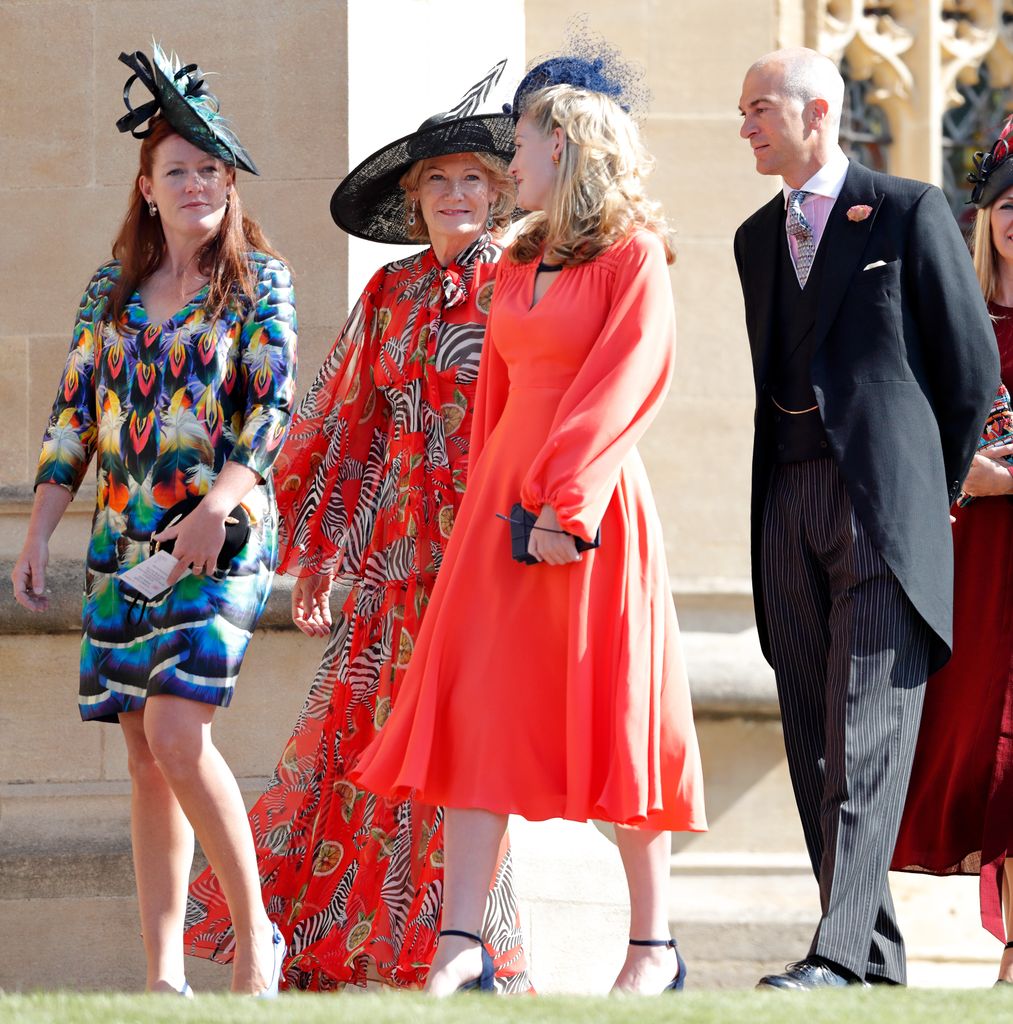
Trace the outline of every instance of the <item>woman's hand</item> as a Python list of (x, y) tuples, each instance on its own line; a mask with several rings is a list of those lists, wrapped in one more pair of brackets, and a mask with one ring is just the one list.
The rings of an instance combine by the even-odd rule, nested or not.
[(975, 454), (971, 467), (963, 485), (964, 492), (975, 497), (982, 497), (1004, 495), (1013, 493), (1013, 476), (1005, 462), (997, 461), (1008, 455), (1013, 454), (1013, 443), (983, 450)]
[(531, 532), (528, 548), (528, 553), (539, 561), (552, 565), (564, 565), (579, 561), (581, 556), (577, 551), (574, 538), (570, 535), (563, 532), (554, 509), (548, 505), (544, 505)]
[(173, 539), (174, 545), (171, 554), (178, 562), (167, 578), (167, 584), (172, 587), (189, 567), (195, 575), (213, 572), (226, 537), (225, 522), (228, 513), (220, 513), (211, 502), (204, 500), (179, 522), (152, 536), (157, 543)]
[(189, 567), (197, 575), (214, 572), (226, 535), (225, 522), (232, 509), (239, 505), (261, 478), (247, 467), (233, 462), (226, 462), (214, 483), (193, 511), (178, 523), (152, 536), (155, 541), (175, 540), (172, 556), (179, 561), (167, 578), (168, 585), (172, 587)]
[(311, 574), (297, 578), (293, 587), (291, 597), (291, 611), (293, 623), (306, 635), (312, 637), (328, 637), (332, 624), (329, 602), (332, 579), (329, 574)]
[(45, 595), (46, 570), (49, 559), (48, 541), (34, 538), (29, 535), (16, 562), (11, 576), (16, 601), (23, 607), (32, 612), (43, 612), (49, 609), (49, 599)]
[(46, 571), (49, 560), (49, 540), (72, 499), (71, 491), (61, 486), (50, 483), (40, 483), (36, 489), (31, 516), (25, 542), (11, 574), (15, 598), (17, 602), (29, 611), (42, 612), (49, 609), (49, 599), (45, 595)]

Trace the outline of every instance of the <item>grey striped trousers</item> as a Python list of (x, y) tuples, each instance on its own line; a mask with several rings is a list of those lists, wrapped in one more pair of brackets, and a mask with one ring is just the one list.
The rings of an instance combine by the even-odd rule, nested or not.
[(887, 875), (906, 795), (920, 719), (928, 664), (929, 632), (857, 518), (834, 460), (827, 458), (776, 466), (767, 497), (762, 534), (762, 583), (789, 768), (809, 854), (820, 889), (821, 917), (809, 951), (864, 979), (906, 982), (905, 946), (895, 918)]

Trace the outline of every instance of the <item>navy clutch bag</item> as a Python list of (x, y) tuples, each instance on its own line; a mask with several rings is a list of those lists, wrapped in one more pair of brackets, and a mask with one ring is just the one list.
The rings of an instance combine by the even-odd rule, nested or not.
[[(513, 560), (528, 565), (540, 564), (537, 560), (527, 552), (531, 533), (537, 518), (535, 514), (524, 508), (520, 502), (512, 506), (508, 520), (510, 524), (511, 552)], [(580, 552), (600, 547), (600, 526), (594, 540), (590, 542), (571, 534), (575, 541), (576, 550)], [(563, 533), (567, 531), (549, 531)]]

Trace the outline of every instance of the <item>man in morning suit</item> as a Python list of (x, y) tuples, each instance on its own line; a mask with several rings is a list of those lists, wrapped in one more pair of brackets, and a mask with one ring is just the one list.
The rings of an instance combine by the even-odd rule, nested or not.
[(734, 247), (744, 298), (757, 402), (752, 478), (752, 561), (754, 601), (761, 645), (775, 672), (790, 773), (821, 901), (821, 918), (806, 958), (760, 980), (760, 987), (803, 989), (859, 983), (905, 983), (907, 962), (886, 879), (911, 769), (927, 674), (947, 661), (951, 636), (952, 552), (948, 510), (966, 473), (998, 385), (999, 369), (993, 333), (970, 258), (942, 192), (932, 186), (870, 171), (848, 160), (837, 144), (844, 85), (834, 63), (811, 50), (791, 49), (768, 54), (748, 69), (740, 101), (741, 136), (750, 143), (758, 172), (783, 177), (783, 190), (738, 228)]

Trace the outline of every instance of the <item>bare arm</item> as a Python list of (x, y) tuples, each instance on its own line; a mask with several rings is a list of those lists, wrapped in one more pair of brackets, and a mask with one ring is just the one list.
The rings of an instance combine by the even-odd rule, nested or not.
[(43, 482), (37, 487), (27, 535), (23, 547), (12, 572), (14, 595), (18, 603), (30, 611), (41, 612), (48, 610), (49, 601), (45, 594), (45, 577), (49, 559), (49, 541), (72, 499), (70, 490), (62, 486)]

